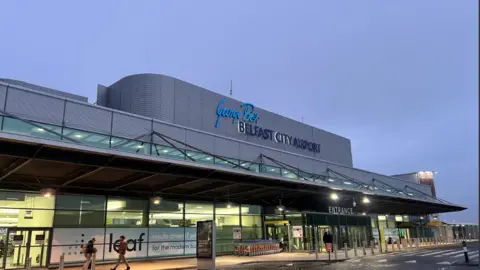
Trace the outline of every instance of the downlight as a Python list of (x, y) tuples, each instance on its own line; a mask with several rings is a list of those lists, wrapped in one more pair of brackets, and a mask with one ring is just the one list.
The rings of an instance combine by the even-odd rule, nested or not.
[(161, 197), (157, 196), (153, 197), (152, 196), (151, 200), (154, 205), (159, 205), (161, 203), (162, 199)]
[(52, 197), (55, 193), (55, 190), (51, 188), (43, 188), (45, 189), (41, 189), (40, 192), (41, 196), (48, 198)]

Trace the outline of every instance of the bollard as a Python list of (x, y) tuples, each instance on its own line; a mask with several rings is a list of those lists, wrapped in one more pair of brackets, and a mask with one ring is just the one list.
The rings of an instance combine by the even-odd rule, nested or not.
[(403, 243), (402, 241), (403, 249), (406, 250), (407, 248), (407, 243), (408, 239), (404, 239)]
[(401, 240), (397, 241), (397, 247), (400, 252), (401, 250), (400, 245), (400, 241)]
[(363, 256), (366, 256), (366, 241), (363, 241)]
[(415, 248), (418, 248), (419, 246), (419, 239), (417, 238), (415, 238), (414, 242), (415, 240)]
[(64, 270), (64, 255), (63, 253), (60, 257), (59, 264), (59, 270)]
[(374, 241), (370, 241), (371, 253), (371, 255), (374, 255)]
[(25, 268), (26, 270), (30, 270), (31, 268), (31, 257), (28, 257), (26, 260), (25, 264)]
[(357, 251), (357, 244), (355, 241), (353, 248), (354, 246), (354, 256), (357, 257), (358, 256)]
[(462, 241), (463, 250), (465, 259), (465, 263), (468, 263), (469, 261), (468, 254), (468, 250), (466, 244), (466, 242), (464, 241)]
[(334, 244), (333, 246), (334, 250), (334, 257), (336, 261), (338, 258), (337, 252), (338, 246), (338, 244)]
[(344, 243), (344, 248), (345, 258), (348, 259), (348, 254), (347, 243)]
[(94, 270), (95, 270), (96, 266), (96, 253), (93, 253), (92, 256), (91, 268), (89, 269)]
[(378, 251), (380, 255), (382, 252), (381, 242), (379, 240), (378, 245)]
[(396, 251), (395, 250), (395, 241), (392, 240), (392, 245), (391, 243), (392, 247), (392, 252)]
[(388, 241), (385, 241), (385, 252), (388, 252)]

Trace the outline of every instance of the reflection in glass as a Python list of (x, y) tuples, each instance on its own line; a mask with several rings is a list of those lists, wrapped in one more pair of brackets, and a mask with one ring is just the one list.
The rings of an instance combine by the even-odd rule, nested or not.
[(211, 203), (207, 203), (201, 202), (203, 203), (197, 202), (199, 203), (191, 202), (186, 202), (185, 205), (185, 213), (196, 213), (209, 214), (213, 215), (213, 204)]
[(281, 169), (278, 167), (271, 166), (267, 165), (262, 165), (261, 167), (261, 171), (266, 174), (275, 175), (277, 175), (275, 176), (281, 175)]
[(191, 158), (195, 160), (196, 162), (209, 164), (213, 164), (214, 160), (214, 157), (210, 155), (199, 152), (191, 151), (187, 151), (187, 155)]
[(57, 134), (61, 134), (61, 127), (51, 125), (36, 123), (39, 126), (34, 126), (24, 121), (19, 120), (7, 117), (4, 117), (3, 130), (1, 131), (12, 133), (48, 139), (61, 140), (61, 136), (55, 134), (48, 131), (53, 131), (57, 133)]
[(63, 132), (63, 136), (66, 137), (70, 138), (81, 143), (88, 145), (105, 148), (109, 148), (110, 137), (105, 135), (100, 135), (100, 134), (83, 131), (73, 129), (65, 128), (64, 128)]
[(157, 156), (178, 159), (185, 160), (185, 155), (180, 151), (175, 148), (171, 147), (154, 144), (152, 148), (152, 155), (156, 155)]

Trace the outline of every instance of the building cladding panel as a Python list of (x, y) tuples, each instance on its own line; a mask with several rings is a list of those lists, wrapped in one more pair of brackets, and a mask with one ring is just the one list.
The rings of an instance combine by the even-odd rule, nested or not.
[[(220, 125), (215, 127), (217, 117), (216, 112), (218, 103), (225, 98), (225, 107), (240, 110), (241, 102), (215, 93), (190, 83), (163, 75), (151, 74), (138, 74), (125, 77), (108, 87), (107, 102), (101, 101), (99, 105), (172, 123), (187, 127), (217, 134), (224, 136), (286, 151), (338, 163), (349, 166), (353, 166), (350, 141), (343, 137), (327, 132), (260, 108), (254, 109), (261, 115), (256, 126), (288, 134), (295, 137), (320, 144), (321, 148), (320, 154), (269, 140), (265, 140), (239, 133), (235, 124), (231, 124), (231, 119), (220, 119)], [(103, 88), (99, 86), (99, 92), (98, 96), (103, 98)]]
[[(364, 183), (371, 184), (374, 178), (403, 191), (406, 184), (427, 194), (431, 194), (430, 187), (378, 174), (352, 168), (351, 161), (350, 140), (307, 126), (283, 117), (261, 110), (259, 125), (268, 124), (268, 127), (284, 133), (290, 132), (295, 136), (322, 144), (322, 151), (333, 151), (321, 157), (329, 162), (322, 161), (313, 156), (307, 157), (307, 151), (294, 152), (291, 147), (282, 148), (277, 145), (267, 145), (258, 139), (248, 141), (245, 135), (237, 132), (237, 127), (228, 118), (223, 120), (218, 128), (213, 128), (216, 120), (215, 116), (216, 100), (212, 102), (212, 97), (217, 100), (224, 97), (205, 90), (202, 99), (207, 110), (198, 112), (181, 111), (185, 108), (189, 109), (188, 102), (184, 102), (182, 106), (171, 106), (161, 112), (161, 117), (149, 118), (103, 107), (116, 101), (115, 109), (130, 108), (132, 104), (140, 106), (143, 101), (135, 103), (125, 102), (126, 97), (132, 97), (133, 92), (125, 88), (119, 87), (117, 82), (117, 88), (122, 90), (114, 94), (108, 89), (107, 93), (102, 93), (107, 101), (99, 106), (77, 101), (68, 100), (62, 97), (10, 85), (8, 91), (6, 102), (6, 109), (16, 115), (30, 119), (57, 125), (61, 125), (63, 117), (66, 126), (120, 137), (133, 138), (150, 132), (153, 124), (153, 130), (183, 143), (170, 142), (177, 147), (185, 148), (184, 142), (206, 151), (225, 157), (277, 166), (274, 162), (259, 158), (262, 154), (310, 173), (325, 174), (327, 168), (346, 175)], [(202, 115), (200, 127), (209, 127), (209, 130), (195, 129), (188, 126), (189, 121), (196, 118), (191, 118), (188, 113), (195, 113)], [(183, 83), (183, 91), (174, 92), (176, 103), (180, 97), (187, 101), (192, 97), (199, 97), (188, 94), (188, 87), (195, 87), (187, 83)], [(167, 88), (183, 82), (168, 77), (164, 81)], [(0, 82), (0, 104), (4, 97), (7, 84)], [(169, 145), (158, 136), (153, 136), (153, 142), (162, 145)], [(130, 76), (136, 79), (132, 86), (141, 85), (143, 81), (134, 76)], [(240, 106), (240, 101), (230, 100), (229, 106)], [(334, 155), (335, 150), (346, 152), (338, 157)], [(159, 98), (150, 94), (146, 94), (141, 97)], [(159, 77), (155, 74), (150, 82)], [(298, 129), (302, 134), (297, 133), (294, 129)], [(172, 114), (175, 120), (172, 124)]]
[(29, 83), (22, 81), (14, 80), (10, 79), (0, 78), (0, 81), (2, 81), (5, 83), (14, 85), (19, 86), (41, 92), (47, 93), (47, 94), (59, 96), (82, 102), (88, 102), (88, 98), (70, 93), (61, 91)]
[(64, 107), (65, 101), (61, 99), (48, 96), (38, 93), (25, 90), (10, 86), (8, 90), (6, 107), (5, 111), (25, 118), (31, 120), (59, 125), (62, 125)]
[(6, 105), (5, 103), (7, 88), (5, 85), (0, 85), (0, 108), (1, 110), (5, 110), (4, 106)]

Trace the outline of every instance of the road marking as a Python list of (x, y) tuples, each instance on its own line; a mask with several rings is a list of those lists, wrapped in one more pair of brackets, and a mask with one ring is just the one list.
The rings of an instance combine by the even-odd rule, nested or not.
[[(465, 255), (463, 253), (458, 255), (452, 256), (455, 258), (461, 257)], [(474, 251), (467, 254), (469, 254), (469, 256), (479, 252), (480, 251)]]
[(450, 265), (451, 263), (447, 261), (443, 261), (445, 262), (440, 262), (436, 264), (438, 265)]
[(405, 261), (405, 263), (416, 263), (416, 260), (411, 260), (409, 261)]
[(479, 256), (479, 254), (478, 254), (471, 256), (470, 259), (475, 258)]
[(438, 257), (448, 256), (460, 253), (463, 253), (463, 250), (459, 251), (451, 252), (447, 253), (434, 256), (435, 257), (440, 258)]
[(350, 261), (355, 263), (356, 262), (360, 262), (362, 260), (360, 259), (355, 259), (357, 260), (352, 260)]
[(453, 250), (443, 250), (441, 251), (435, 251), (420, 255), (418, 256), (427, 256), (434, 255), (447, 252), (451, 251)]
[(387, 262), (387, 259), (383, 259), (376, 261), (379, 263), (383, 262)]

